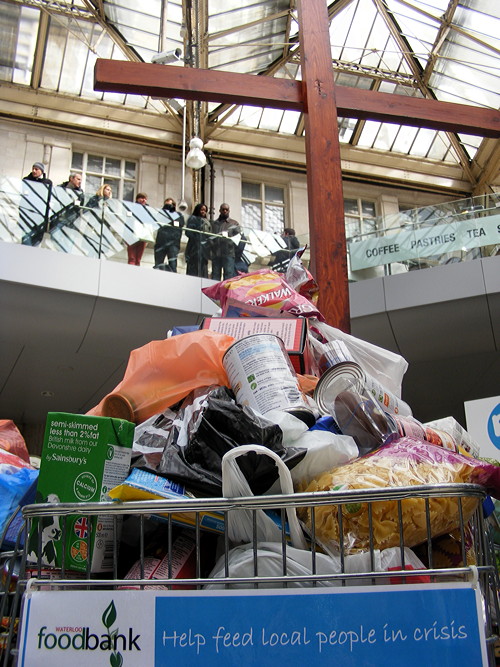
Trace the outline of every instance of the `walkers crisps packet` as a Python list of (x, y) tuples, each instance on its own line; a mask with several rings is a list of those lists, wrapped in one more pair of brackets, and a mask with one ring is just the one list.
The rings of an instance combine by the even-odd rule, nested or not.
[(227, 299), (229, 299), (253, 306), (272, 308), (277, 311), (289, 313), (295, 316), (315, 317), (324, 322), (323, 317), (314, 304), (291, 287), (285, 280), (283, 275), (269, 269), (263, 269), (249, 273), (237, 276), (202, 289), (203, 293), (224, 309)]

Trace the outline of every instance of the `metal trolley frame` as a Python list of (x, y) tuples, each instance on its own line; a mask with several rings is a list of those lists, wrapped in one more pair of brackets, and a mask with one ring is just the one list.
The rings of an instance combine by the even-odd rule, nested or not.
[[(491, 527), (483, 515), (482, 504), (487, 494), (482, 487), (471, 484), (446, 484), (437, 486), (420, 486), (233, 498), (202, 498), (178, 501), (167, 500), (29, 505), (23, 509), (24, 523), (18, 535), (14, 550), (1, 552), (2, 577), (0, 589), (0, 618), (3, 622), (0, 638), (0, 666), (16, 665), (19, 648), (18, 620), (22, 613), (23, 596), (29, 583), (31, 589), (71, 590), (118, 589), (124, 586), (124, 578), (119, 578), (118, 557), (120, 548), (119, 523), (134, 514), (138, 532), (139, 578), (125, 581), (127, 585), (138, 589), (152, 584), (145, 576), (145, 556), (147, 549), (145, 525), (153, 517), (161, 517), (166, 531), (166, 551), (171, 554), (172, 538), (176, 525), (175, 517), (184, 514), (191, 517), (193, 534), (195, 538), (196, 574), (194, 578), (182, 580), (182, 584), (201, 589), (208, 584), (219, 584), (224, 588), (251, 587), (255, 588), (286, 587), (292, 584), (313, 587), (320, 585), (344, 586), (353, 584), (374, 585), (388, 577), (386, 572), (375, 571), (375, 554), (373, 506), (376, 502), (396, 501), (399, 520), (399, 533), (396, 538), (401, 558), (401, 566), (390, 573), (391, 581), (411, 586), (411, 577), (421, 574), (427, 576), (431, 583), (478, 580), (483, 600), (485, 632), (489, 665), (495, 665), (494, 647), (500, 616), (498, 598), (498, 575), (495, 563)], [(62, 529), (63, 545), (67, 539), (66, 518), (74, 514), (89, 517), (111, 515), (114, 527), (113, 554), (113, 570), (103, 575), (91, 575), (90, 566), (76, 579), (63, 562), (59, 570), (48, 573), (47, 568), (40, 560), (35, 564), (27, 564), (26, 536), (36, 521), (40, 527), (40, 518), (57, 516)], [(437, 498), (454, 498), (457, 502), (456, 531), (460, 552), (457, 567), (435, 567), (430, 501)], [(369, 527), (369, 567), (366, 572), (347, 573), (345, 564), (349, 551), (344, 545), (343, 509), (355, 503), (367, 504)], [(250, 549), (253, 554), (253, 571), (250, 577), (233, 577), (230, 572), (229, 555), (232, 547), (227, 528), (228, 514), (242, 509), (250, 510), (253, 520), (253, 537)], [(281, 537), (282, 571), (279, 576), (260, 576), (259, 571), (257, 528), (257, 514), (259, 510), (275, 510), (281, 517)], [(290, 575), (287, 571), (287, 555), (286, 512), (287, 508), (309, 509), (311, 520), (306, 533), (311, 554), (311, 572), (306, 575)], [(421, 499), (425, 508), (426, 538), (420, 546), (427, 555), (426, 570), (412, 571), (410, 578), (405, 568), (405, 540), (402, 516), (405, 500)], [(317, 555), (325, 552), (316, 533), (315, 508), (328, 505), (336, 506), (339, 535), (338, 555), (341, 570), (336, 574), (319, 574), (316, 569)], [(217, 538), (218, 552), (224, 556), (224, 575), (216, 579), (207, 578), (203, 565), (206, 554), (203, 539), (202, 515), (206, 512), (222, 513), (225, 529)], [(169, 557), (167, 579), (155, 579), (154, 584), (171, 590), (180, 580), (172, 578), (172, 563)], [(465, 522), (462, 506), (465, 499), (477, 499), (477, 508), (469, 521)], [(475, 560), (475, 565), (468, 565), (471, 542)], [(86, 543), (90, 551), (90, 535)]]

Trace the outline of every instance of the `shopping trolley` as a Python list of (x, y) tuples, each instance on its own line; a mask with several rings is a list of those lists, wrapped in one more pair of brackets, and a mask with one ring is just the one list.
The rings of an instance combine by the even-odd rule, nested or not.
[[(499, 620), (498, 579), (488, 521), (483, 517), (484, 488), (469, 483), (230, 498), (27, 505), (23, 510), (25, 520), (13, 549), (2, 554), (3, 572), (0, 616), (3, 620), (0, 665), (61, 664), (162, 665), (179, 658), (184, 665), (274, 664), (287, 660), (292, 666), (310, 657), (318, 664), (414, 664), (416, 653), (425, 663), (427, 653), (444, 664), (475, 664), (495, 665), (494, 648)], [(25, 536), (36, 530), (41, 544), (41, 518), (57, 516), (63, 541), (72, 540), (65, 527), (71, 514), (88, 518), (111, 515), (114, 529), (109, 572), (93, 574), (88, 557), (85, 572), (69, 572), (64, 561), (51, 570), (40, 560), (29, 564)], [(377, 547), (377, 508), (388, 501), (395, 507), (400, 527), (392, 540), (399, 563), (387, 571), (380, 568), (380, 551)], [(450, 498), (456, 510), (455, 552), (443, 566), (433, 533), (433, 512)], [(409, 569), (404, 519), (410, 500), (423, 508), (425, 538), (417, 546), (423, 566)], [(193, 570), (181, 579), (175, 577), (176, 557), (171, 550), (180, 529), (188, 531), (193, 541)], [(166, 563), (162, 577), (148, 578), (150, 525), (161, 526)], [(346, 531), (345, 515), (361, 509), (367, 513), (368, 539), (361, 552)], [(316, 515), (323, 508), (330, 508), (336, 521), (336, 544), (326, 544), (318, 535)], [(297, 569), (288, 520), (295, 510), (302, 519), (306, 543)], [(264, 510), (279, 528), (281, 540), (269, 546), (259, 540), (259, 518)], [(237, 547), (231, 542), (230, 529), (241, 519), (251, 523), (252, 535), (247, 545)], [(203, 521), (207, 513), (221, 516), (220, 528), (207, 530)], [(123, 575), (122, 560), (136, 561), (131, 574)], [(134, 544), (124, 543), (124, 531), (134, 535)], [(243, 555), (244, 567), (235, 564), (234, 554)], [(470, 519), (463, 508), (476, 505)], [(91, 550), (90, 534), (86, 534), (87, 546)], [(131, 655), (140, 650), (140, 659)]]

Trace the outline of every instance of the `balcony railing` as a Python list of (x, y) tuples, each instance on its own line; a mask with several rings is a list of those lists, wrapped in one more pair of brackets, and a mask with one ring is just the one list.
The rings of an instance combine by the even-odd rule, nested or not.
[[(41, 247), (60, 252), (127, 263), (127, 247), (141, 241), (146, 242), (146, 249), (141, 262), (143, 266), (207, 277), (211, 277), (211, 262), (216, 249), (222, 243), (234, 243), (236, 259), (242, 257), (236, 268), (252, 270), (270, 266), (279, 270), (286, 268), (287, 261), (279, 261), (287, 247), (280, 235), (241, 226), (241, 234), (228, 237), (189, 227), (189, 216), (180, 216), (176, 222), (162, 209), (123, 200), (97, 198), (91, 195), (77, 193), (61, 186), (49, 187), (42, 183), (11, 178), (0, 178), (0, 241)], [(161, 264), (155, 264), (155, 243), (161, 227), (169, 227), (173, 232), (162, 236), (169, 247)], [(191, 253), (191, 264), (187, 266), (186, 249)], [(198, 260), (193, 270), (193, 256)]]
[[(179, 241), (172, 243), (163, 263), (155, 265), (155, 242), (160, 228), (173, 225), (169, 215), (161, 209), (116, 199), (98, 200), (93, 195), (79, 194), (60, 186), (49, 188), (46, 184), (3, 177), (0, 181), (0, 241), (37, 246), (60, 252), (127, 263), (127, 247), (139, 241), (146, 241), (146, 249), (140, 265), (208, 277), (212, 277), (211, 266), (214, 250), (222, 238), (209, 232), (188, 228), (189, 216), (181, 217), (177, 224)], [(347, 239), (349, 262), (349, 279), (353, 281), (494, 255), (500, 253), (500, 194), (493, 194), (405, 211), (375, 221), (374, 231)], [(286, 270), (287, 260), (281, 261), (286, 244), (278, 234), (241, 226), (241, 234), (225, 240), (234, 243), (237, 258), (241, 256), (243, 263), (237, 263), (237, 269), (250, 271), (270, 266), (278, 270)], [(186, 251), (190, 248), (198, 257), (196, 268), (187, 266)], [(298, 236), (301, 246), (308, 245), (309, 235)], [(302, 256), (307, 266), (308, 251)]]
[(500, 194), (492, 194), (404, 211), (394, 215), (376, 219), (373, 232), (348, 239), (348, 248), (351, 280), (355, 280), (470, 260), (500, 254)]

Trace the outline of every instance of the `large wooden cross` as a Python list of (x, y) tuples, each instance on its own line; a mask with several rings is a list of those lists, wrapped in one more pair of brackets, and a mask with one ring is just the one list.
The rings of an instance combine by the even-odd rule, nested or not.
[(164, 98), (174, 98), (297, 110), (304, 112), (311, 264), (311, 270), (320, 288), (319, 308), (328, 323), (346, 332), (350, 331), (349, 296), (340, 150), (337, 116), (375, 120), (492, 137), (500, 137), (500, 113), (489, 109), (401, 96), (334, 85), (326, 0), (298, 0), (298, 10), (302, 82), (219, 71), (100, 59), (96, 62), (94, 88), (100, 91), (131, 93)]

